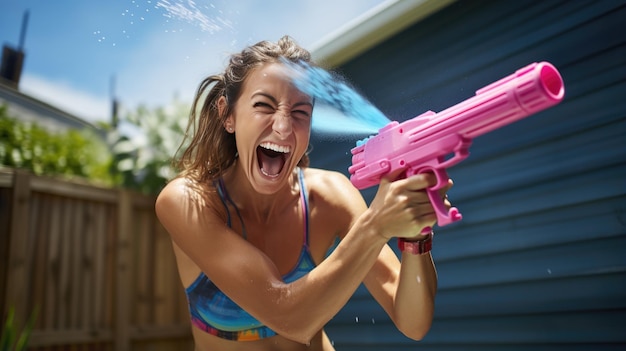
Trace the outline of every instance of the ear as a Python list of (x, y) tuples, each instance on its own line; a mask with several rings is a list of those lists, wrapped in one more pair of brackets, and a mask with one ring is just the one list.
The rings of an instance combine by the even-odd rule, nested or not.
[[(230, 114), (224, 121), (224, 127), (228, 133), (234, 133), (235, 127), (234, 122), (234, 118)], [(220, 116), (224, 116), (223, 115), (227, 108), (227, 101), (225, 97), (221, 96), (218, 100), (217, 102), (218, 112)]]

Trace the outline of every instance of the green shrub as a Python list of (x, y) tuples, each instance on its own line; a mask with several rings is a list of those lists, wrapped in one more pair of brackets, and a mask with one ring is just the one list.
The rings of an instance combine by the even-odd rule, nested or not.
[(175, 175), (175, 170), (171, 167), (171, 162), (183, 138), (190, 106), (174, 97), (172, 102), (164, 107), (149, 108), (145, 106), (140, 106), (122, 117), (121, 121), (136, 128), (137, 132), (130, 135), (123, 135), (117, 131), (112, 131), (109, 136), (109, 140), (114, 156), (114, 173), (118, 175), (121, 183), (124, 187), (134, 189), (143, 193), (156, 194), (162, 189), (166, 182)]
[(35, 123), (24, 122), (8, 115), (8, 110), (6, 106), (0, 106), (0, 165), (17, 168), (26, 169), (38, 175), (64, 176), (69, 178), (78, 177), (109, 186), (114, 185), (114, 179), (109, 171), (113, 158), (105, 142), (92, 131), (85, 130), (81, 131), (71, 130), (57, 133), (53, 133)]

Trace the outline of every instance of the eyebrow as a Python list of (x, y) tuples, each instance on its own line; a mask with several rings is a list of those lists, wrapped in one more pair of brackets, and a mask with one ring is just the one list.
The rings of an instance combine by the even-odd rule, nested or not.
[[(252, 99), (256, 96), (262, 96), (267, 98), (271, 100), (274, 104), (278, 104), (278, 102), (275, 98), (275, 97), (269, 94), (262, 92), (257, 92), (252, 95)], [(304, 105), (309, 106), (312, 108), (314, 107), (313, 103), (308, 101), (301, 101), (293, 104), (293, 107), (296, 107)]]

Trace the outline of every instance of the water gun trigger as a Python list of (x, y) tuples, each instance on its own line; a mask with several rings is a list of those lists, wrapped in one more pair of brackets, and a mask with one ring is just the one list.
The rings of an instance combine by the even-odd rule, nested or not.
[(449, 178), (445, 169), (446, 168), (423, 168), (417, 171), (408, 171), (407, 176), (416, 174), (433, 173), (436, 178), (436, 184), (430, 187), (425, 190), (436, 214), (438, 225), (443, 226), (462, 220), (462, 215), (456, 207), (447, 208), (442, 197), (440, 195), (438, 191), (448, 185)]

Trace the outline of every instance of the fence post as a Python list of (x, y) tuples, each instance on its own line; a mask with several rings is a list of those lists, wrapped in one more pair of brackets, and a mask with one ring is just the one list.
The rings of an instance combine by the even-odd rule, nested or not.
[(19, 170), (15, 170), (13, 176), (13, 192), (11, 202), (11, 216), (8, 237), (9, 235), (8, 265), (6, 275), (7, 281), (4, 305), (4, 312), (8, 311), (13, 305), (15, 312), (15, 325), (22, 327), (28, 318), (27, 305), (29, 300), (24, 296), (28, 291), (28, 262), (27, 255), (29, 235), (30, 209), (30, 197), (31, 193), (30, 184), (30, 173)]
[(118, 201), (118, 227), (117, 240), (116, 282), (115, 344), (115, 351), (129, 351), (131, 348), (131, 319), (131, 296), (133, 289), (131, 279), (131, 235), (133, 227), (132, 219), (133, 215), (132, 197), (130, 192), (126, 190), (120, 190)]

